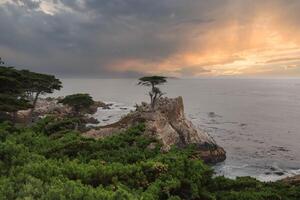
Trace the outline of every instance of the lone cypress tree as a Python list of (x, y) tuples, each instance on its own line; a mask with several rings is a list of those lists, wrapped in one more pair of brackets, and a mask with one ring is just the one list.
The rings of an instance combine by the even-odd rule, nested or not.
[(141, 85), (145, 86), (149, 86), (151, 87), (151, 91), (149, 93), (150, 98), (150, 102), (152, 109), (154, 109), (157, 99), (159, 99), (164, 93), (156, 86), (161, 85), (167, 82), (166, 77), (162, 76), (147, 76), (145, 77), (140, 78), (138, 84)]

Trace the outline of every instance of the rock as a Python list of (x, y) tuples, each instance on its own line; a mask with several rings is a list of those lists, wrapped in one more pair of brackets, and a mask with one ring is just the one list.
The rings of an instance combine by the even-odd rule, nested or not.
[[(72, 110), (71, 108), (62, 104), (59, 104), (58, 101), (64, 97), (52, 98), (46, 97), (48, 98), (39, 98), (36, 104), (36, 106), (34, 112), (34, 118), (36, 119), (43, 116), (48, 115), (53, 115), (61, 117), (67, 116), (67, 115), (71, 114)], [(96, 110), (100, 107), (104, 109), (110, 109), (109, 105), (104, 103), (104, 102), (99, 101), (95, 101), (95, 102), (87, 111), (88, 114), (93, 114), (98, 111)], [(29, 121), (30, 108), (29, 110), (24, 110), (18, 111), (17, 116), (17, 122), (21, 123), (25, 123)], [(89, 121), (89, 119), (91, 123), (96, 123), (97, 122), (93, 119), (91, 118), (86, 120)]]
[(99, 101), (95, 101), (94, 104), (95, 105), (98, 107), (104, 107), (108, 104), (103, 103), (105, 102)]
[(123, 130), (124, 129), (120, 129), (112, 127), (108, 127), (104, 129), (91, 129), (88, 131), (84, 133), (83, 132), (83, 136), (90, 138), (94, 138), (99, 139), (109, 136), (111, 136), (118, 132)]
[(284, 173), (285, 172), (277, 171), (273, 173), (276, 175), (281, 176), (285, 175), (284, 174)]
[(154, 150), (155, 149), (157, 144), (154, 142), (153, 142), (149, 144), (146, 148), (150, 150)]
[(285, 179), (280, 180), (280, 182), (292, 185), (299, 186), (300, 186), (300, 175), (296, 175), (296, 176), (284, 178)]
[(19, 123), (27, 123), (29, 120), (30, 113), (30, 109), (26, 110), (21, 110), (17, 112), (16, 122)]
[(216, 117), (216, 114), (214, 112), (210, 112), (209, 111), (208, 116), (212, 118)]
[(98, 124), (99, 122), (96, 118), (92, 117), (89, 117), (84, 119), (85, 123), (94, 124)]
[(219, 147), (213, 139), (206, 132), (198, 130), (190, 121), (185, 118), (184, 111), (183, 101), (182, 97), (172, 99), (168, 98), (162, 98), (157, 101), (154, 111), (149, 104), (144, 103), (136, 108), (136, 111), (131, 112), (116, 123), (100, 127), (97, 130), (93, 129), (83, 134), (84, 136), (97, 138), (101, 138), (114, 133), (115, 132), (119, 132), (137, 124), (143, 122), (145, 125), (145, 130), (144, 134), (157, 139), (162, 143), (162, 151), (169, 151), (172, 146), (175, 145), (179, 147), (184, 147), (190, 144), (195, 144), (198, 150), (198, 154), (206, 163), (214, 163), (224, 161), (226, 158), (226, 154), (223, 148)]
[(92, 106), (98, 108), (99, 108), (99, 107), (103, 109), (112, 109), (110, 107), (114, 104), (107, 104), (101, 101), (95, 101), (94, 105)]
[(274, 167), (270, 167), (271, 172), (272, 171), (276, 171), (277, 169)]
[(202, 150), (200, 147), (198, 151), (197, 151), (199, 158), (201, 158), (205, 163), (209, 163), (213, 164), (224, 161), (226, 158), (226, 153), (224, 149), (218, 146), (217, 146), (213, 148), (203, 148)]
[(106, 109), (111, 109), (111, 106), (113, 106), (113, 104), (107, 104), (101, 108)]

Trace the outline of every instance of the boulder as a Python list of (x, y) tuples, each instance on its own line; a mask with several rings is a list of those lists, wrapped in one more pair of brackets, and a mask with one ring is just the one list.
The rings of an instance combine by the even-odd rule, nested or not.
[(300, 175), (295, 175), (297, 176), (288, 177), (281, 180), (280, 181), (287, 184), (291, 185), (300, 186)]
[(162, 143), (162, 151), (169, 151), (172, 146), (175, 145), (179, 147), (184, 147), (190, 144), (195, 144), (198, 150), (200, 158), (209, 163), (215, 163), (223, 161), (226, 159), (226, 154), (223, 148), (217, 145), (213, 138), (204, 131), (203, 130), (199, 130), (185, 117), (183, 101), (182, 97), (172, 99), (170, 98), (161, 98), (156, 102), (156, 106), (153, 110), (150, 105), (146, 103), (136, 106), (136, 111), (131, 112), (116, 123), (92, 129), (89, 131), (82, 134), (87, 137), (100, 138), (108, 136), (126, 129), (139, 123), (145, 123), (145, 130), (144, 134), (157, 139)]
[(92, 124), (98, 124), (99, 122), (96, 118), (92, 117), (86, 117), (83, 119), (85, 123)]
[(110, 109), (110, 105), (100, 101), (95, 101), (93, 105), (91, 105), (89, 109), (86, 111), (90, 114), (92, 114), (96, 113), (99, 107), (105, 109)]

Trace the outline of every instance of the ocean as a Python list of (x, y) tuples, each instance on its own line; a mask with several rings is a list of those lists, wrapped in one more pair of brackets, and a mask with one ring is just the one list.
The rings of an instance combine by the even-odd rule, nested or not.
[[(300, 174), (300, 79), (286, 79), (282, 78), (266, 79), (170, 79), (167, 84), (161, 86), (161, 90), (169, 97), (183, 96), (186, 116), (197, 126), (208, 132), (227, 153), (227, 161), (214, 166), (216, 174), (232, 178), (239, 176), (251, 176), (263, 181), (274, 181), (290, 175)], [(149, 88), (137, 85), (137, 79), (62, 79), (63, 89), (53, 95), (62, 96), (75, 93), (89, 93), (96, 100), (113, 103), (112, 110), (99, 110), (95, 115), (102, 124), (112, 123), (135, 107), (134, 105), (150, 99), (147, 95)]]

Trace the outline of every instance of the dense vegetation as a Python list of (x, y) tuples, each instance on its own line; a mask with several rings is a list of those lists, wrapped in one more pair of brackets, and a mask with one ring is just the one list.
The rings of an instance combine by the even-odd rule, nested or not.
[(12, 114), (15, 119), (17, 111), (26, 109), (31, 108), (30, 121), (32, 121), (32, 115), (38, 99), (40, 95), (47, 93), (52, 93), (56, 90), (59, 90), (62, 86), (60, 80), (51, 75), (44, 74), (33, 72), (26, 70), (18, 70), (12, 67), (4, 66), (4, 62), (0, 59), (0, 121), (6, 119), (11, 118)]
[(192, 146), (183, 150), (173, 149), (167, 153), (160, 153), (160, 144), (151, 138), (142, 135), (144, 128), (142, 124), (114, 136), (99, 140), (89, 139), (81, 137), (79, 133), (72, 131), (72, 120), (57, 121), (53, 118), (45, 118), (29, 128), (17, 128), (8, 122), (0, 123), (0, 199), (81, 199), (121, 199), (162, 199), (177, 200), (181, 199), (222, 200), (300, 200), (300, 187), (284, 185), (280, 183), (263, 183), (248, 177), (232, 180), (222, 177), (212, 178), (213, 172), (211, 168), (195, 158)]
[(75, 94), (69, 95), (57, 102), (62, 104), (70, 106), (72, 108), (72, 112), (74, 116), (80, 116), (84, 114), (85, 114), (90, 107), (91, 106), (95, 103), (94, 102), (92, 98), (89, 94), (85, 94), (79, 93), (80, 94)]

